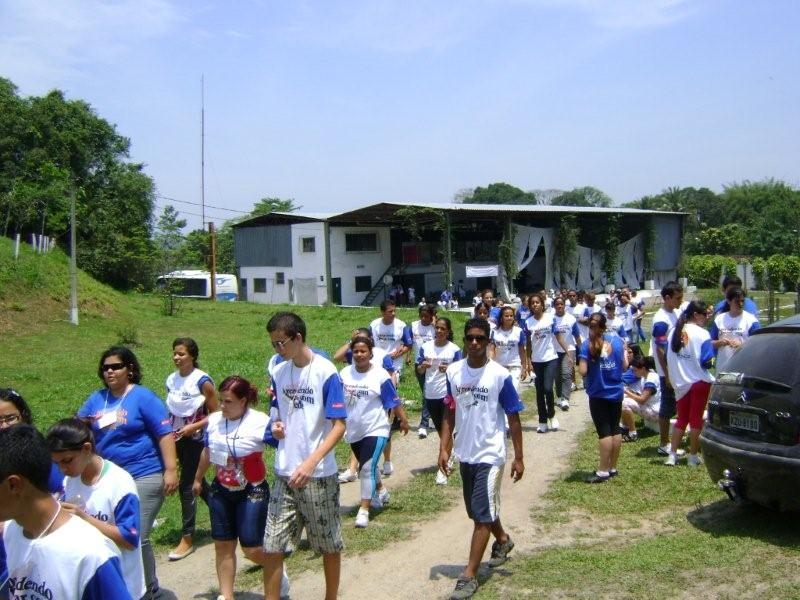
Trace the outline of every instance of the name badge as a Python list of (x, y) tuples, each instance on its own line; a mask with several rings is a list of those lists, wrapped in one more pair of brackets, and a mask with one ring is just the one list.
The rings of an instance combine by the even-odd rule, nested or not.
[(228, 465), (228, 452), (224, 450), (210, 448), (210, 459), (213, 464), (224, 467)]
[(97, 419), (98, 428), (103, 429), (110, 426), (117, 422), (117, 410), (111, 410), (103, 413), (101, 417)]

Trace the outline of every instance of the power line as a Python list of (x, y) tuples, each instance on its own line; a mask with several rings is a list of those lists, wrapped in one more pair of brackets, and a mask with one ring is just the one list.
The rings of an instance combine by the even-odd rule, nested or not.
[[(202, 214), (187, 211), (183, 209), (177, 211), (180, 215), (197, 217), (201, 218), (204, 216)], [(207, 214), (205, 215), (207, 223), (210, 220), (216, 219), (221, 221), (225, 221), (229, 220), (229, 217), (225, 217), (217, 215), (209, 215)], [(159, 208), (163, 208), (167, 205), (163, 205)]]
[[(198, 206), (202, 206), (201, 203), (177, 199), (169, 197), (159, 194), (155, 194), (156, 197), (162, 199), (174, 202), (193, 205)], [(215, 206), (205, 204), (206, 207), (220, 210), (242, 214), (249, 214), (249, 211), (245, 211)]]

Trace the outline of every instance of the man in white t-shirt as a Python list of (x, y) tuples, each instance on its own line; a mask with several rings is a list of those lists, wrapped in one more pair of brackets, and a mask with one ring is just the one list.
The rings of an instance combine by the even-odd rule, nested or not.
[(306, 343), (306, 326), (302, 319), (294, 313), (281, 312), (274, 315), (267, 324), (267, 331), (272, 345), (284, 360), (275, 367), (272, 376), (272, 433), (278, 444), (275, 456), (275, 480), (270, 496), (264, 542), (267, 597), (271, 600), (279, 598), (285, 552), (293, 541), (299, 528), (305, 527), (309, 543), (316, 552), (322, 555), (326, 584), (326, 598), (336, 598), (338, 589), (343, 545), (341, 531), (338, 472), (333, 449), (344, 434), (346, 413), (342, 383), (335, 366), (327, 359), (313, 351)]
[[(524, 409), (507, 370), (488, 357), (487, 351), (490, 339), (490, 328), (486, 319), (472, 318), (465, 325), (464, 345), (467, 358), (450, 364), (446, 370), (447, 386), (446, 406), (440, 439), (439, 468), (446, 474), (450, 473), (450, 455), (453, 450), (460, 463), (460, 470), (467, 513), (474, 523), (468, 563), (458, 578), (455, 589), (450, 598), (456, 600), (471, 597), (478, 589), (477, 571), (490, 537), (494, 536), (489, 567), (496, 567), (505, 563), (514, 543), (502, 526), (499, 515), (499, 497), (506, 452), (505, 419), (506, 415), (515, 454), (511, 466), (511, 478), (517, 482), (524, 474), (522, 432), (519, 414)], [(455, 430), (459, 431), (454, 443), (452, 434)]]
[(381, 317), (374, 319), (370, 324), (373, 339), (376, 347), (384, 350), (393, 361), (399, 382), (400, 375), (404, 364), (403, 355), (408, 352), (413, 343), (406, 329), (406, 323), (396, 317), (396, 304), (390, 300), (383, 300), (380, 305)]
[(661, 455), (669, 455), (670, 439), (669, 435), (671, 418), (676, 414), (676, 403), (675, 392), (669, 378), (667, 366), (667, 351), (669, 342), (668, 333), (676, 325), (680, 312), (680, 307), (683, 301), (683, 287), (675, 281), (670, 281), (665, 284), (661, 291), (662, 305), (653, 317), (651, 333), (651, 342), (649, 355), (653, 357), (660, 384), (659, 428), (660, 440), (658, 451)]

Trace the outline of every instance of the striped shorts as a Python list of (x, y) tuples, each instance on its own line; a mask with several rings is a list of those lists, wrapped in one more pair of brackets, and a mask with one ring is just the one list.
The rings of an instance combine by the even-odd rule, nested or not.
[(464, 502), (469, 518), (478, 523), (493, 523), (499, 518), (500, 504), (500, 490), (504, 465), (492, 465), (480, 463), (473, 464), (461, 462), (459, 467), (462, 480)]

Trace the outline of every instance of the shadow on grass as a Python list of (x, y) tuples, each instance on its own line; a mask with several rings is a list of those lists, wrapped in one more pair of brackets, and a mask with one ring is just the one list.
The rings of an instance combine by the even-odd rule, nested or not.
[(694, 527), (715, 537), (731, 537), (755, 539), (778, 547), (797, 548), (800, 544), (800, 521), (797, 514), (773, 511), (752, 503), (735, 503), (726, 499), (696, 508), (687, 514), (687, 520)]

